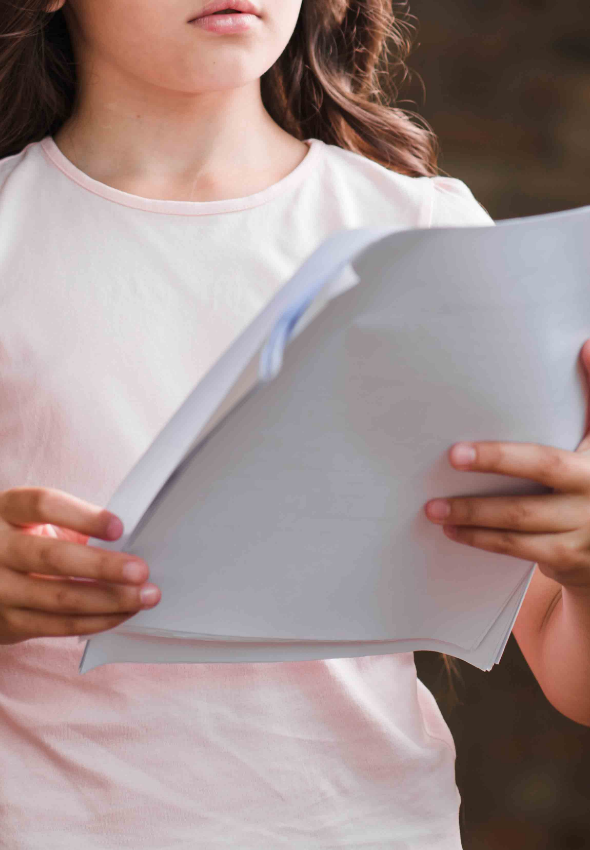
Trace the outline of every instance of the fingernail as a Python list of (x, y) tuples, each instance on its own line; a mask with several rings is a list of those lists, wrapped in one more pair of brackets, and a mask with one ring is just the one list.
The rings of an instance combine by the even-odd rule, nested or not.
[(123, 578), (127, 581), (134, 582), (138, 582), (146, 579), (147, 578), (145, 565), (137, 561), (132, 561), (125, 564), (122, 571)]
[(453, 463), (457, 466), (464, 466), (466, 467), (472, 464), (476, 458), (476, 452), (472, 445), (468, 443), (459, 443), (453, 447), (451, 455)]
[(457, 536), (457, 528), (454, 526), (443, 526), (443, 531), (448, 538), (455, 539)]
[(106, 536), (111, 539), (116, 539), (122, 535), (124, 529), (122, 521), (118, 517), (114, 516), (108, 521), (106, 532)]
[(432, 519), (441, 520), (445, 519), (450, 513), (450, 505), (446, 500), (438, 499), (432, 501), (427, 504), (427, 513)]
[(160, 591), (158, 587), (152, 584), (147, 584), (140, 592), (140, 599), (143, 605), (150, 606), (154, 604), (159, 600), (160, 596)]

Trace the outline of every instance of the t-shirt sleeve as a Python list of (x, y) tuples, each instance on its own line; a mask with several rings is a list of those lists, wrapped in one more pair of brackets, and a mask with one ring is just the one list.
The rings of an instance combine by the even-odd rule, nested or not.
[(467, 185), (459, 179), (439, 176), (431, 178), (433, 193), (431, 227), (462, 226), (489, 226), (495, 223), (486, 210), (476, 199)]
[[(480, 226), (494, 225), (494, 221), (485, 209), (476, 199), (467, 185), (459, 179), (438, 176), (423, 179), (430, 191), (430, 222), (428, 208), (424, 209), (420, 227)], [(328, 282), (297, 324), (293, 336), (297, 335), (323, 308), (330, 300), (358, 283), (361, 279), (349, 263), (341, 272)]]

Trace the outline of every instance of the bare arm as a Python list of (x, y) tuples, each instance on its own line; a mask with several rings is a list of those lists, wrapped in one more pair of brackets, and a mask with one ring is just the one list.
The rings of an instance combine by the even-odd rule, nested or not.
[(537, 566), (513, 629), (513, 633), (528, 664), (548, 700), (556, 709), (569, 718), (581, 724), (590, 726), (590, 590), (582, 588), (576, 590), (564, 586), (542, 574)]

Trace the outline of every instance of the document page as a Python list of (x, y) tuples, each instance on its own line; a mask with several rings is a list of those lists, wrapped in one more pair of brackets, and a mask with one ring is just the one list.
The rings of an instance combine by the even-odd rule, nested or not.
[[(499, 476), (454, 471), (447, 460), (448, 447), (459, 440), (524, 440), (573, 450), (583, 435), (587, 394), (577, 359), (582, 344), (590, 335), (590, 253), (585, 235), (590, 224), (590, 207), (501, 223), (497, 227), (342, 231), (331, 237), (312, 255), (198, 385), (115, 494), (108, 507), (124, 519), (126, 530), (120, 542), (91, 544), (136, 553), (150, 564), (150, 578), (163, 589), (161, 603), (88, 642), (82, 669), (113, 660), (112, 653), (165, 661), (189, 654), (193, 660), (291, 660), (302, 657), (334, 657), (428, 648), (453, 654), (487, 670), (499, 660), (535, 567), (531, 563), (455, 544), (424, 518), (423, 503), (436, 496), (543, 492), (539, 485)], [(348, 268), (349, 286), (329, 298), (329, 286)]]

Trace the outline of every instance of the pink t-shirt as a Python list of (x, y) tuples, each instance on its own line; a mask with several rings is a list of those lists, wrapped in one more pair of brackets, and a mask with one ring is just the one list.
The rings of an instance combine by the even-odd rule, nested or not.
[[(336, 850), (456, 850), (460, 847), (454, 742), (431, 694), (417, 678), (412, 654), (281, 663), (195, 664), (115, 664), (77, 673), (83, 645), (75, 638), (48, 638), (0, 647), (0, 847), (9, 850), (218, 850)], [(0, 489), (29, 484), (59, 488), (102, 506), (203, 374), (311, 251), (337, 229), (366, 226), (486, 225), (492, 221), (463, 183), (451, 178), (412, 178), (392, 172), (363, 157), (313, 138), (300, 165), (279, 183), (246, 198), (208, 202), (149, 200), (108, 187), (78, 170), (48, 137), (0, 163)]]

